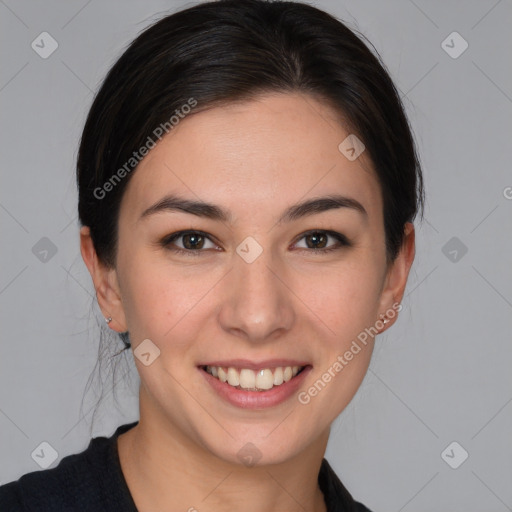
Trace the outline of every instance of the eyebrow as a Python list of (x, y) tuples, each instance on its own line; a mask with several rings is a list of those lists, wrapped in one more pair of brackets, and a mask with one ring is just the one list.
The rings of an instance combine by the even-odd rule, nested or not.
[[(176, 195), (168, 195), (163, 198), (145, 210), (140, 216), (139, 220), (161, 212), (182, 212), (194, 215), (200, 217), (222, 222), (231, 223), (233, 218), (231, 213), (219, 206), (210, 203), (183, 198)], [(309, 199), (291, 206), (287, 208), (276, 223), (291, 222), (304, 217), (334, 209), (347, 208), (358, 212), (367, 218), (368, 214), (362, 204), (355, 199), (336, 194), (318, 198)]]

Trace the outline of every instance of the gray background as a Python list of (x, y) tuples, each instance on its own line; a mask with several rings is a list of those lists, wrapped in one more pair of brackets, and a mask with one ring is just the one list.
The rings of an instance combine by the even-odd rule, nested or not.
[[(357, 396), (334, 424), (326, 456), (354, 496), (376, 511), (512, 511), (512, 371), (511, 314), (512, 308), (512, 174), (510, 170), (512, 95), (511, 49), (512, 6), (510, 1), (320, 1), (314, 3), (362, 31), (380, 52), (404, 99), (418, 142), (425, 173), (428, 200), (425, 221), (417, 224), (417, 254), (398, 323), (379, 339), (369, 372)], [(0, 309), (2, 332), (0, 366), (0, 483), (6, 483), (27, 472), (41, 469), (30, 454), (45, 440), (59, 453), (53, 467), (66, 455), (84, 450), (89, 442), (94, 392), (88, 393), (81, 421), (79, 415), (84, 387), (96, 361), (99, 335), (97, 306), (92, 307), (93, 285), (79, 253), (74, 166), (79, 135), (96, 88), (123, 48), (136, 34), (166, 10), (173, 11), (191, 3), (175, 1), (26, 1), (0, 0), (1, 111), (0, 268)], [(122, 373), (117, 374), (119, 408), (113, 407), (111, 374), (104, 373), (104, 401), (93, 427), (93, 436), (111, 435), (117, 426), (137, 419), (136, 374), (130, 387)], [(453, 470), (440, 455), (454, 440), (470, 454), (466, 462)], [(45, 60), (30, 45), (45, 30), (58, 42), (58, 49)], [(452, 59), (441, 43), (455, 30), (470, 44), (462, 55)], [(462, 448), (456, 447), (447, 460), (460, 463)], [(447, 39), (452, 53), (461, 50), (461, 41)], [(57, 252), (42, 253), (49, 245), (50, 239)]]

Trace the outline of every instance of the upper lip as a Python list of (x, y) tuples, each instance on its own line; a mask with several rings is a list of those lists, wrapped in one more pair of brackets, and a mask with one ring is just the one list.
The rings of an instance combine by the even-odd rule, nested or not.
[(309, 363), (300, 360), (288, 359), (274, 359), (264, 360), (257, 362), (253, 360), (241, 359), (231, 359), (229, 360), (218, 360), (205, 362), (198, 365), (199, 366), (229, 367), (247, 369), (251, 369), (255, 371), (261, 369), (271, 369), (279, 367), (296, 366), (302, 367), (307, 366)]

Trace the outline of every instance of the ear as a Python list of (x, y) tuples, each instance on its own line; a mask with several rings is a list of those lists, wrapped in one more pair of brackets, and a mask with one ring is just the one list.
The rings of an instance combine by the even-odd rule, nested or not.
[[(414, 260), (415, 254), (415, 233), (414, 226), (411, 222), (407, 222), (404, 227), (404, 240), (396, 259), (388, 266), (379, 304), (379, 309), (380, 315), (385, 315), (386, 311), (397, 308), (392, 308), (393, 304), (400, 303), (403, 297), (410, 269)], [(382, 332), (391, 326), (396, 321), (398, 314), (388, 317), (388, 321), (380, 332)]]
[(99, 306), (105, 318), (111, 317), (112, 321), (109, 323), (109, 327), (118, 332), (124, 332), (127, 330), (125, 317), (116, 271), (114, 268), (109, 268), (102, 263), (98, 258), (96, 252), (90, 233), (90, 228), (85, 226), (80, 229), (80, 246), (82, 257), (91, 275), (94, 285)]

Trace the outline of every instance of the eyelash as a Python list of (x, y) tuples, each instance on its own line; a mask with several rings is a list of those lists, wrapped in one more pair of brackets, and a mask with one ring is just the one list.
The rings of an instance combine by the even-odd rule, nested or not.
[[(173, 233), (163, 238), (160, 243), (164, 248), (178, 254), (185, 254), (188, 256), (199, 256), (200, 253), (205, 251), (201, 249), (195, 250), (190, 249), (172, 248), (170, 246), (174, 241), (186, 235), (194, 234), (199, 235), (215, 243), (206, 232), (195, 230), (186, 230)], [(315, 234), (320, 234), (327, 235), (337, 240), (338, 244), (331, 247), (320, 249), (301, 248), (300, 250), (304, 250), (310, 252), (324, 254), (332, 252), (352, 245), (345, 235), (331, 230), (310, 230), (302, 234), (296, 243), (306, 237)]]

